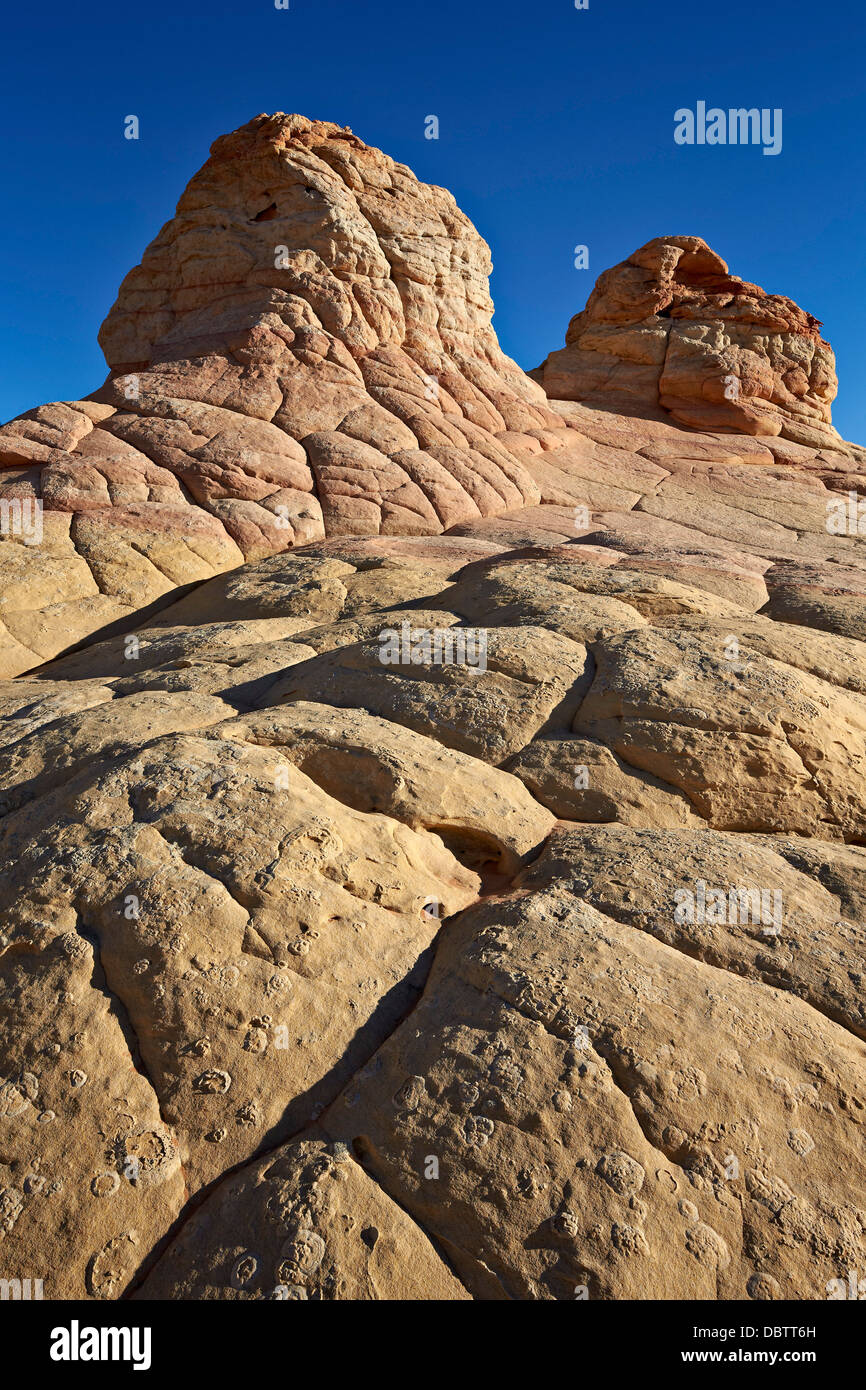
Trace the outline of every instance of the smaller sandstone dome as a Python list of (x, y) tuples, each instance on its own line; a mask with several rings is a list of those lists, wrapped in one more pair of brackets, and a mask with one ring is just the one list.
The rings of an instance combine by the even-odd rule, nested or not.
[(818, 448), (839, 438), (831, 423), (831, 404), (838, 390), (833, 351), (820, 334), (821, 323), (785, 296), (772, 294), (729, 273), (727, 264), (698, 236), (667, 236), (654, 239), (600, 276), (584, 310), (570, 321), (564, 348), (551, 353), (534, 375), (551, 399), (583, 401), (636, 413), (667, 411), (677, 422), (698, 429), (781, 437)]

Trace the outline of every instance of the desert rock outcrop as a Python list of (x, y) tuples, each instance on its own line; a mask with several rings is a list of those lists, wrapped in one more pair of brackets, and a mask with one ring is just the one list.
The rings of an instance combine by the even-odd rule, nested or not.
[(163, 597), (177, 586), (328, 535), (435, 534), (457, 523), (536, 503), (540, 488), (511, 449), (508, 435), (559, 424), (541, 389), (501, 352), (492, 328), (489, 249), (446, 190), (421, 184), (409, 170), (336, 125), (281, 114), (261, 117), (218, 141), (169, 221), (125, 280), (99, 335), (111, 373), (92, 399), (43, 405), (0, 429), (0, 466), (6, 501), (45, 506), (44, 564), (32, 585), (26, 555), (3, 548), (5, 671), (11, 675)]
[[(0, 1277), (44, 1278), (46, 1298), (266, 1300), (816, 1299), (866, 1260), (866, 1011), (866, 554), (862, 533), (826, 524), (866, 478), (866, 453), (831, 430), (832, 362), (808, 315), (733, 278), (697, 238), (666, 238), (600, 283), (570, 347), (547, 360), (543, 391), (500, 352), (490, 324), (487, 248), (452, 199), (335, 125), (275, 115), (223, 138), (122, 290), (101, 332), (111, 376), (91, 400), (43, 406), (0, 429), (0, 500), (23, 525), (0, 540), (0, 856)], [(753, 394), (718, 402), (703, 387), (723, 367), (744, 381), (757, 353)], [(22, 529), (33, 502), (43, 503), (41, 538)], [(788, 356), (804, 373), (778, 387)]]
[(552, 352), (535, 375), (551, 398), (609, 403), (611, 409), (667, 411), (675, 421), (700, 430), (734, 430), (757, 436), (778, 436), (810, 446), (833, 446), (838, 437), (831, 424), (831, 405), (837, 390), (834, 355), (820, 334), (821, 323), (785, 296), (774, 295), (729, 273), (726, 263), (700, 237), (658, 237), (600, 276), (584, 310), (573, 318), (567, 330), (565, 348)]

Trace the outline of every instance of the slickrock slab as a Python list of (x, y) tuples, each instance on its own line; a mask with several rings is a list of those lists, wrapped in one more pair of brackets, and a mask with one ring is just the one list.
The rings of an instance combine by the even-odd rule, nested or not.
[[(866, 572), (861, 568), (848, 568), (844, 563), (822, 566), (817, 564), (781, 562), (773, 565), (766, 575), (770, 598), (764, 610), (768, 616), (778, 622), (820, 629), (860, 641), (866, 641)], [(845, 558), (859, 561), (859, 547), (850, 546)]]
[[(26, 1040), (10, 1033), (0, 1072), (12, 1085), (23, 1064), (53, 1093), (69, 1070), (76, 1029), (58, 1034), (56, 1051), (44, 1052), (44, 1039), (52, 1028), (46, 972), (57, 971), (57, 938), (77, 926), (98, 947), (103, 986), (132, 1035), (142, 1066), (183, 1164), (188, 1194), (302, 1125), (333, 1095), (414, 1002), (424, 976), (424, 955), (437, 931), (439, 915), (447, 915), (474, 899), (479, 879), (456, 860), (440, 838), (377, 813), (361, 814), (326, 794), (272, 748), (184, 735), (159, 738), (123, 758), (98, 759), (64, 787), (3, 820), (3, 852), (16, 867), (3, 877), (3, 911), (11, 916), (2, 961), (5, 1000), (30, 1018)], [(76, 1202), (91, 1203), (86, 1154), (65, 1173)], [(98, 976), (82, 990), (85, 1013), (102, 997)]]
[[(382, 664), (383, 645), (378, 637), (352, 642), (295, 667), (268, 693), (269, 704), (310, 700), (347, 708), (359, 707), (437, 739), (446, 746), (497, 766), (542, 730), (567, 726), (588, 683), (586, 649), (582, 644), (540, 627), (527, 627), (515, 632), (504, 628), (471, 630), (470, 649), (484, 641), (483, 671), (472, 650), (471, 663), (416, 663)], [(401, 646), (404, 621), (408, 632), (452, 632), (458, 642), (463, 628), (442, 629), (438, 614), (423, 611), (389, 614), (395, 625), (384, 627)]]
[(507, 769), (520, 779), (541, 804), (562, 820), (582, 822), (619, 822), (631, 826), (680, 827), (696, 823), (691, 803), (684, 793), (649, 773), (630, 766), (598, 739), (560, 736), (534, 739), (508, 762)]
[(134, 1297), (145, 1300), (182, 1299), (331, 1301), (336, 1300), (466, 1300), (470, 1297), (420, 1229), (361, 1168), (345, 1145), (301, 1140), (279, 1150), (220, 1187), (201, 1212), (192, 1216), (175, 1243)]
[(716, 627), (707, 641), (694, 630), (645, 628), (607, 638), (593, 647), (597, 674), (574, 721), (575, 732), (604, 741), (622, 760), (679, 788), (715, 829), (793, 831), (822, 838), (862, 838), (866, 821), (863, 772), (866, 767), (866, 702), (834, 685), (754, 651), (746, 655), (728, 643)]
[(296, 702), (290, 706), (272, 709), (220, 725), (219, 736), (277, 749), (329, 793), (360, 811), (385, 813), (414, 828), (433, 830), (453, 845), (460, 845), (462, 862), (474, 857), (480, 866), (492, 860), (497, 870), (514, 875), (521, 863), (537, 852), (555, 824), (553, 815), (546, 813), (514, 777), (384, 719), (371, 717), (362, 710), (336, 710), (329, 706)]
[[(610, 827), (557, 833), (524, 880), (538, 887), (565, 881), (579, 897), (607, 915), (649, 933), (686, 954), (722, 968), (792, 992), (860, 1038), (866, 1038), (866, 999), (857, 979), (846, 968), (866, 952), (866, 929), (861, 908), (842, 884), (834, 884), (828, 870), (833, 861), (832, 847), (818, 850), (808, 869), (796, 859), (797, 840), (777, 842), (765, 837), (723, 834), (690, 827), (685, 831)], [(696, 898), (700, 881), (710, 890), (722, 888), (727, 901), (723, 912), (720, 901), (701, 912), (677, 909), (692, 907), (684, 888)], [(843, 849), (855, 883), (866, 883), (866, 849)], [(763, 904), (756, 913), (754, 893), (766, 895)], [(731, 912), (730, 888), (736, 896)]]
[[(596, 910), (563, 884), (473, 908), (443, 939), (424, 1000), (322, 1119), (329, 1136), (354, 1142), (372, 1176), (446, 1248), (466, 1288), (480, 1298), (821, 1298), (827, 1281), (863, 1258), (862, 1186), (863, 1044), (792, 995), (706, 964)], [(430, 1178), (429, 1156), (438, 1159), (438, 1179)]]
[[(857, 640), (782, 624), (662, 575), (548, 550), (535, 559), (487, 552), (457, 569), (391, 553), (388, 539), (357, 552), (277, 555), (208, 582), (136, 633), (137, 656), (122, 633), (46, 667), (43, 676), (0, 685), (6, 755), (0, 1006), (8, 1015), (0, 1072), (16, 1094), (36, 1083), (63, 1124), (56, 1149), (39, 1122), (4, 1148), (6, 1203), (13, 1218), (3, 1254), (41, 1271), (54, 1210), (71, 1252), (60, 1296), (212, 1298), (493, 1298), (814, 1296), (859, 1250), (863, 1178), (850, 1128), (862, 1119), (864, 878), (860, 750), (866, 716)], [(485, 634), (484, 662), (403, 661), (404, 623), (410, 634)], [(677, 892), (698, 893), (698, 884), (736, 894), (734, 917), (676, 918)], [(133, 1191), (117, 1116), (146, 1140), (159, 1179)], [(594, 603), (621, 614), (619, 630), (579, 642), (568, 634)], [(85, 1122), (62, 1101), (71, 1071), (86, 1073), (93, 1105)], [(62, 1205), (30, 1202), (33, 1172)], [(61, 984), (71, 948), (82, 963), (80, 984)], [(89, 1125), (100, 1142), (74, 1143), (71, 1123)], [(387, 633), (399, 637), (393, 665), (380, 660)], [(554, 819), (611, 823), (554, 832)], [(185, 1204), (207, 1184), (216, 1186), (197, 1212)], [(106, 1008), (116, 1039), (100, 1047)]]
[(0, 1090), (0, 1260), (4, 1277), (17, 1277), (20, 1269), (43, 1281), (45, 1299), (118, 1299), (182, 1210), (187, 1195), (180, 1150), (144, 1068), (128, 1016), (107, 982), (100, 940), (69, 901), (46, 904), (23, 898), (5, 898), (0, 941), (0, 1032), (3, 1036)]

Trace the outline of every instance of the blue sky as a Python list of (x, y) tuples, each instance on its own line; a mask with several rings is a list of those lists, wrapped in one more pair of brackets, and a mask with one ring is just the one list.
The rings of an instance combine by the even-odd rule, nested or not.
[[(0, 420), (45, 401), (88, 394), (107, 371), (95, 335), (121, 280), (162, 225), (214, 139), (263, 111), (293, 111), (338, 122), (412, 167), (421, 179), (447, 186), (493, 248), (495, 324), (504, 349), (528, 369), (562, 343), (569, 318), (584, 304), (598, 274), (655, 235), (701, 234), (728, 262), (733, 272), (792, 298), (823, 321), (836, 353), (841, 386), (833, 419), (844, 436), (866, 442), (864, 303), (866, 299), (864, 137), (864, 16), (850, 3), (652, 3), (594, 0), (581, 12), (571, 0), (409, 0), (292, 0), (286, 12), (267, 0), (155, 0), (150, 5), (93, 3), (80, 7), (51, 1), (7, 10), (4, 76), (0, 97), (3, 215), (0, 219)], [(783, 148), (774, 158), (755, 146), (676, 146), (673, 113), (700, 100), (709, 106), (783, 109)], [(123, 139), (123, 118), (132, 113), (141, 119), (140, 141)], [(573, 247), (589, 246), (590, 270), (575, 270)], [(439, 141), (424, 139), (424, 119), (439, 116)]]

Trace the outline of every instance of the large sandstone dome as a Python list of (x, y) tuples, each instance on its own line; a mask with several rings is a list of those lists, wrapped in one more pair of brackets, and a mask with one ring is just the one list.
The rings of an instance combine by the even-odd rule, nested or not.
[(451, 198), (338, 126), (277, 114), (222, 138), (121, 290), (100, 334), (110, 376), (88, 399), (43, 405), (0, 429), (3, 765), (0, 769), (0, 1238), (5, 1268), (45, 1279), (45, 1297), (224, 1299), (824, 1299), (829, 1282), (865, 1265), (866, 559), (855, 496), (866, 484), (866, 454), (832, 429), (835, 368), (815, 318), (736, 277), (699, 237), (661, 237), (606, 274), (534, 381), (501, 352), (491, 325), (488, 248)]

